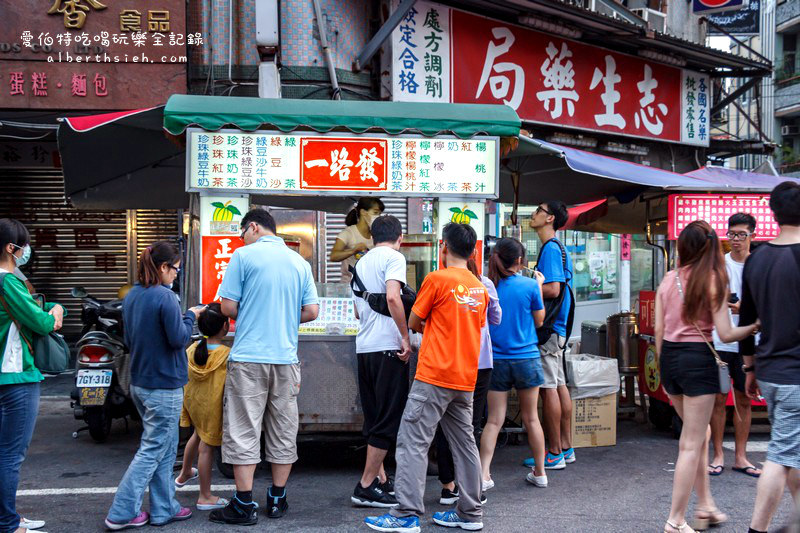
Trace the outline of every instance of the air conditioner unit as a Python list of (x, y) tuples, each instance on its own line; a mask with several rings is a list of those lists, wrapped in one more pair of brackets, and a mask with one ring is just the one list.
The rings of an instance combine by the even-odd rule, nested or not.
[[(603, 2), (599, 0), (587, 0), (587, 8), (592, 11), (612, 18), (619, 19), (620, 17), (618, 13), (613, 9), (609, 7)], [(615, 0), (610, 0), (608, 1), (612, 2)]]
[(781, 136), (795, 136), (800, 135), (800, 125), (782, 125), (781, 128)]
[(640, 8), (636, 9), (631, 9), (631, 11), (647, 22), (650, 29), (662, 33), (666, 33), (666, 14), (654, 9), (644, 8)]

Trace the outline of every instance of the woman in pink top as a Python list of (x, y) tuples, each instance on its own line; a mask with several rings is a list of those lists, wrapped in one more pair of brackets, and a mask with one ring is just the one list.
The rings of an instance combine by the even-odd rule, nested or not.
[(728, 283), (724, 260), (717, 235), (706, 221), (695, 221), (688, 225), (680, 234), (677, 244), (680, 268), (667, 273), (658, 290), (656, 301), (655, 333), (662, 383), (683, 423), (683, 427), (679, 443), (679, 454), (675, 467), (671, 511), (664, 529), (665, 533), (694, 533), (693, 529), (685, 522), (685, 515), (693, 485), (696, 490), (698, 500), (695, 514), (696, 527), (704, 529), (709, 525), (722, 524), (728, 517), (718, 509), (711, 495), (706, 465), (708, 453), (708, 430), (716, 394), (720, 392), (717, 365), (709, 344), (714, 326), (723, 342), (739, 341), (754, 333), (756, 326), (732, 327), (726, 304)]

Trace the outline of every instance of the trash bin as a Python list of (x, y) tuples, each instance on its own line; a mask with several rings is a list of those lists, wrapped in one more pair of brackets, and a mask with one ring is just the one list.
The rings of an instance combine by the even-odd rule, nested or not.
[(607, 347), (606, 352), (608, 357), (618, 359), (620, 374), (633, 374), (638, 373), (638, 322), (636, 314), (631, 312), (623, 312), (612, 315), (607, 318)]
[(607, 357), (606, 346), (606, 324), (602, 322), (588, 321), (584, 321), (581, 325), (581, 347), (580, 352), (588, 354), (592, 354), (604, 357)]

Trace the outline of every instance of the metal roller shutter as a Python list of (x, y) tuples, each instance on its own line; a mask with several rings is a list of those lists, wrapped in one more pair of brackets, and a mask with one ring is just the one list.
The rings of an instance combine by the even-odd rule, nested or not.
[(37, 291), (44, 294), (48, 300), (60, 302), (68, 311), (63, 330), (66, 335), (76, 333), (80, 328), (80, 302), (69, 294), (72, 287), (82, 284), (92, 296), (102, 300), (115, 298), (120, 287), (128, 282), (127, 239), (127, 217), (125, 211), (79, 211), (67, 205), (64, 198), (63, 177), (60, 169), (0, 169), (0, 215), (15, 218), (24, 223), (30, 232), (34, 254), (30, 266), (25, 266), (24, 270)]
[[(325, 235), (326, 239), (325, 256), (325, 270), (327, 282), (337, 282), (341, 280), (341, 268), (340, 263), (332, 262), (327, 259), (339, 233), (346, 228), (345, 222), (346, 215), (325, 213)], [(389, 214), (395, 216), (401, 221), (404, 234), (407, 232), (408, 210), (408, 202), (406, 198), (394, 198), (381, 198), (386, 207), (384, 214)]]
[(136, 256), (131, 258), (135, 269), (136, 262), (143, 249), (147, 246), (159, 241), (166, 240), (175, 243), (180, 236), (179, 219), (179, 213), (175, 210), (136, 210), (134, 217), (135, 225), (132, 229), (132, 235), (135, 235), (136, 245)]

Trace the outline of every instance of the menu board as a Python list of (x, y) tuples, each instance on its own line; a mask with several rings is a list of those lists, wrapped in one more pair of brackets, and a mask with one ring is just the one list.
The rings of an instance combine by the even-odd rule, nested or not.
[(343, 193), (415, 196), (445, 196), (479, 198), (496, 198), (498, 193), (499, 161), (499, 138), (475, 136), (466, 140), (450, 136), (430, 138), (418, 136), (343, 135), (285, 134), (270, 132), (243, 133), (238, 130), (212, 132), (189, 130), (187, 154), (188, 191), (236, 192), (260, 194), (330, 194)]
[(328, 334), (339, 335), (356, 335), (358, 332), (359, 322), (355, 317), (354, 308), (354, 303), (352, 298), (334, 298), (324, 297), (319, 299), (319, 304), (320, 308), (318, 317), (314, 321), (306, 323), (300, 325), (299, 333), (307, 335), (324, 335)]
[(725, 239), (728, 229), (728, 220), (732, 214), (745, 213), (752, 215), (757, 221), (755, 240), (765, 241), (775, 239), (779, 232), (779, 228), (769, 207), (769, 194), (681, 194), (669, 196), (668, 217), (668, 238), (675, 241), (683, 229), (690, 223), (696, 220), (703, 220), (710, 224), (720, 238)]

